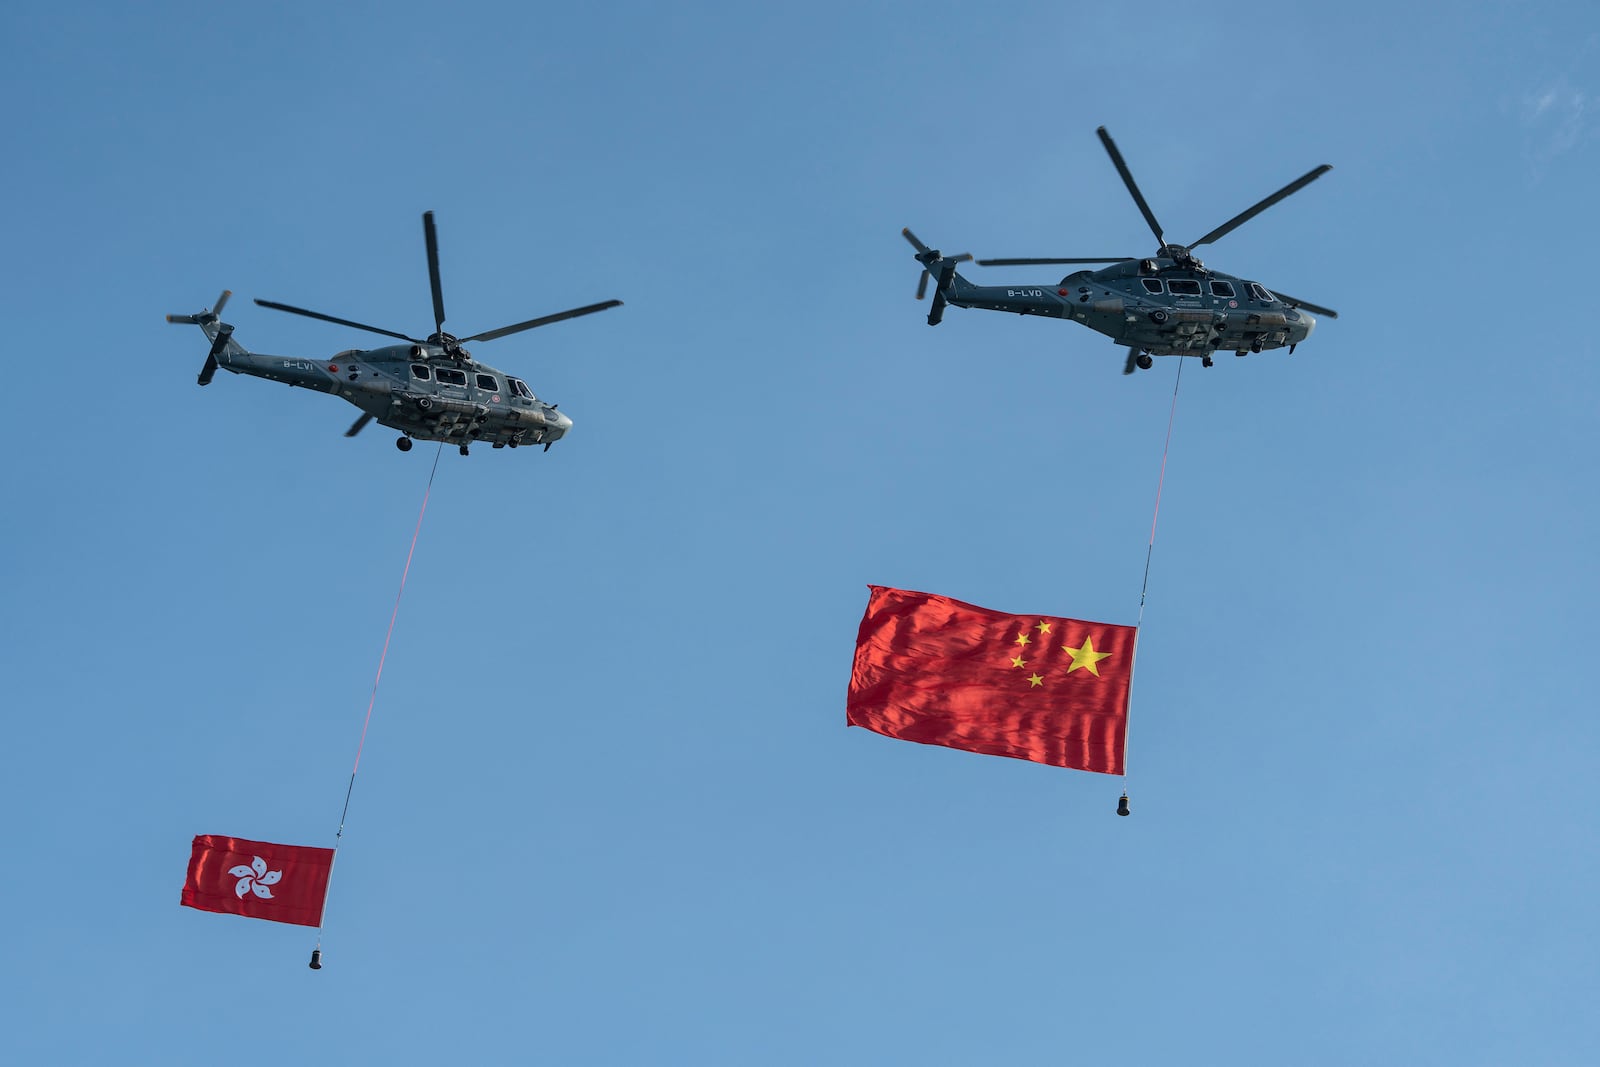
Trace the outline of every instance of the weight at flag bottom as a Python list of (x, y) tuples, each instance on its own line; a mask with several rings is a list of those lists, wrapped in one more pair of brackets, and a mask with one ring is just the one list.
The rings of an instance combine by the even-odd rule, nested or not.
[(320, 925), (334, 854), (332, 849), (271, 843), (214, 835), (195, 836), (180, 904), (201, 910), (314, 927)]
[(1005, 614), (934, 594), (871, 585), (869, 602), (858, 633), (847, 703), (847, 721), (893, 738), (1107, 774), (1123, 775), (1136, 627), (1051, 616)]

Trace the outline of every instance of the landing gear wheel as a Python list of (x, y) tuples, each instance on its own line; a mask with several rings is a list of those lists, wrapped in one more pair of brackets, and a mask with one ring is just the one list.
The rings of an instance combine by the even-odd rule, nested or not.
[(1211, 368), (1214, 364), (1213, 358), (1209, 355), (1202, 356), (1202, 366), (1206, 368)]
[(1167, 322), (1169, 317), (1167, 311), (1158, 309), (1150, 312), (1149, 317), (1151, 321), (1159, 325)]
[(459, 446), (460, 455), (464, 456), (469, 455), (469, 447), (466, 443)]
[(403, 452), (407, 452), (411, 450), (413, 446), (413, 441), (409, 437), (403, 436), (396, 440), (396, 447)]
[(1146, 370), (1150, 369), (1153, 365), (1153, 357), (1148, 353), (1140, 353), (1136, 358), (1136, 362), (1139, 368)]

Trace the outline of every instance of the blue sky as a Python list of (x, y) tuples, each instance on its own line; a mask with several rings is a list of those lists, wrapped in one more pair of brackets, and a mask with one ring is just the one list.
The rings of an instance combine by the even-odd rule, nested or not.
[[(494, 5), (10, 5), (3, 29), (13, 461), (5, 466), (3, 676), (10, 730), (1, 768), (11, 973), (0, 1052), (19, 1062), (362, 1060), (593, 1063), (1589, 1063), (1596, 1045), (1594, 695), (1596, 341), (1588, 329), (1600, 16), (1589, 4), (1266, 7), (899, 4), (643, 5), (590, 9)], [(944, 250), (999, 256), (1144, 254), (1152, 240), (1092, 132), (1109, 126), (1168, 234), (1189, 240), (1322, 161), (1334, 172), (1211, 247), (1206, 261), (1341, 311), (1296, 353), (1184, 369), (1140, 648), (1130, 750), (1132, 819), (1113, 816), (1120, 780), (890, 741), (844, 725), (844, 689), (868, 583), (931, 590), (1001, 610), (1134, 622), (1176, 362), (1124, 379), (1120, 349), (1067, 323), (955, 310), (929, 330), (902, 225)], [(178, 907), (189, 838), (203, 832), (329, 846), (434, 446), (401, 455), (381, 427), (345, 441), (349, 405), (229, 374), (197, 390), (204, 339), (161, 319), (236, 292), (226, 317), (252, 350), (321, 356), (374, 338), (253, 306), (259, 296), (411, 332), (429, 328), (421, 212), (437, 212), (449, 325), (464, 334), (615, 296), (625, 307), (475, 347), (576, 420), (556, 449), (442, 456), (338, 859), (321, 973), (306, 970), (313, 932)], [(1050, 270), (993, 269), (974, 278), (1050, 283)]]

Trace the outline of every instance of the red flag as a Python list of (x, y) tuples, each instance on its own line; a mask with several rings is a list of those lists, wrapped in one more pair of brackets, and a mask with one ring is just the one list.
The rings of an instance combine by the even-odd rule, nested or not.
[(203, 910), (310, 926), (319, 926), (334, 854), (332, 849), (269, 843), (212, 835), (195, 836), (180, 904)]
[(859, 631), (847, 704), (848, 722), (899, 739), (1109, 774), (1124, 774), (1125, 740), (1136, 628), (1055, 617), (1008, 615), (932, 594), (873, 586)]

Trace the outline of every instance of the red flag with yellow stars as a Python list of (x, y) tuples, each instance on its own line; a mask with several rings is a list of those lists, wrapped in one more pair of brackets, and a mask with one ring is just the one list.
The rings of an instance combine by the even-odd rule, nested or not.
[(1123, 775), (1127, 721), (1136, 627), (1054, 617), (1004, 614), (933, 594), (871, 586), (869, 603), (859, 631), (847, 703), (848, 722), (899, 739), (1101, 773)]

